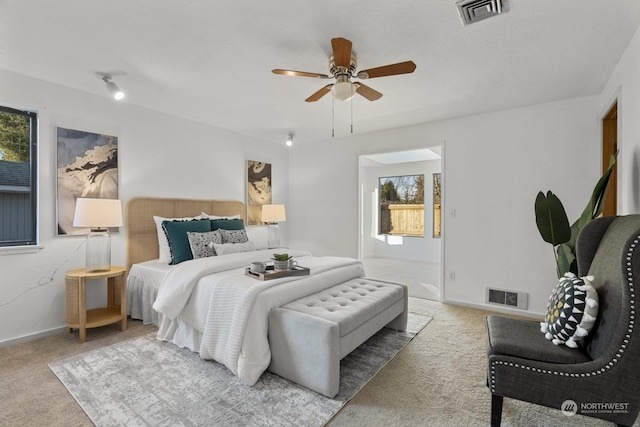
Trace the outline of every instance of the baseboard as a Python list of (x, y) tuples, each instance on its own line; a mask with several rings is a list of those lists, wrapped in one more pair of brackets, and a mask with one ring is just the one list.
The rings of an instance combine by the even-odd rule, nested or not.
[(48, 330), (15, 338), (10, 339), (5, 341), (0, 341), (0, 347), (5, 347), (21, 343), (35, 340), (41, 338), (65, 332), (68, 329), (64, 326)]
[(481, 304), (445, 299), (443, 299), (442, 303), (459, 306), (466, 307), (483, 310), (505, 314), (514, 315), (526, 318), (533, 320), (540, 321), (544, 318), (544, 313), (538, 313), (505, 307), (502, 307), (491, 304)]

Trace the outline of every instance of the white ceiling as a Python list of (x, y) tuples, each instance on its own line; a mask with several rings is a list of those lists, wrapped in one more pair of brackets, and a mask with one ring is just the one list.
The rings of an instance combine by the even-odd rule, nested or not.
[(364, 166), (369, 167), (384, 165), (404, 163), (423, 161), (440, 160), (441, 158), (441, 146), (436, 147), (403, 151), (398, 151), (365, 155), (361, 156), (361, 160)]
[[(95, 72), (112, 72), (118, 85), (128, 93), (125, 102), (207, 123), (273, 143), (283, 143), (289, 131), (294, 131), (296, 145), (332, 138), (332, 100), (330, 94), (313, 104), (303, 100), (328, 82), (323, 80), (275, 75), (270, 70), (277, 68), (326, 73), (332, 37), (344, 37), (352, 41), (359, 58), (359, 70), (412, 59), (418, 66), (413, 74), (372, 79), (365, 82), (385, 95), (374, 103), (357, 96), (352, 108), (355, 134), (599, 93), (640, 23), (640, 0), (511, 0), (509, 13), (465, 27), (461, 22), (454, 0), (356, 1), (279, 0), (267, 1), (157, 0), (0, 0), (0, 68), (103, 96), (109, 96)], [(335, 136), (349, 135), (350, 105), (335, 101)]]

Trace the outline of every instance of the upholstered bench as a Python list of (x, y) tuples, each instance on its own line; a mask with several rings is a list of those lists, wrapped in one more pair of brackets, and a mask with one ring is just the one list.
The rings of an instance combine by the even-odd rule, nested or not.
[(407, 288), (403, 285), (388, 283), (366, 278), (356, 278), (313, 295), (305, 297), (270, 311), (269, 319), (269, 339), (271, 351), (271, 360), (269, 371), (329, 397), (333, 397), (339, 392), (340, 370), (340, 360), (384, 327), (405, 331), (407, 322)]

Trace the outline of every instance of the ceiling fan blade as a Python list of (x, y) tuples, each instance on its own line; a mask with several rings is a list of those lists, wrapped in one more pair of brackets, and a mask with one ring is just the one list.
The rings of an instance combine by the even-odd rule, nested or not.
[(291, 76), (312, 77), (314, 78), (327, 79), (331, 77), (329, 75), (309, 72), (298, 71), (279, 69), (274, 69), (271, 71), (275, 74), (286, 75)]
[(329, 84), (317, 91), (306, 99), (304, 100), (307, 102), (314, 102), (318, 100), (328, 93), (329, 93), (333, 84)]
[(332, 45), (334, 61), (336, 66), (350, 68), (352, 49), (352, 42), (346, 39), (342, 38), (333, 38), (331, 41)]
[(368, 86), (358, 82), (354, 84), (357, 86), (356, 91), (359, 94), (370, 101), (374, 101), (382, 97), (384, 95)]
[(416, 64), (412, 61), (406, 61), (399, 63), (373, 68), (366, 70), (361, 71), (357, 73), (357, 77), (361, 79), (372, 78), (394, 75), (412, 73), (416, 68)]

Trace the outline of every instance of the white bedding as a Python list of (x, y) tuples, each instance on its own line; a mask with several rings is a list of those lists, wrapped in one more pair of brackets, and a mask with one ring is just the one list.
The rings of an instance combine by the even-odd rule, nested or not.
[(144, 324), (152, 324), (156, 326), (160, 324), (160, 320), (156, 311), (152, 309), (152, 305), (155, 300), (163, 278), (173, 266), (166, 263), (162, 263), (157, 260), (154, 260), (132, 265), (127, 276), (127, 312), (132, 318), (142, 320)]
[(310, 276), (295, 276), (265, 281), (261, 281), (244, 274), (244, 268), (255, 260), (268, 260), (273, 251), (265, 250), (192, 260), (174, 266), (164, 275), (153, 308), (161, 314), (158, 337), (200, 353), (201, 357), (215, 360), (224, 364), (246, 384), (253, 385), (268, 366), (270, 361), (270, 351), (267, 338), (268, 316), (270, 309), (338, 284), (355, 277), (364, 276), (363, 266), (357, 259), (337, 257), (313, 257), (307, 252), (288, 249), (288, 253), (293, 255), (300, 265), (310, 268)]

